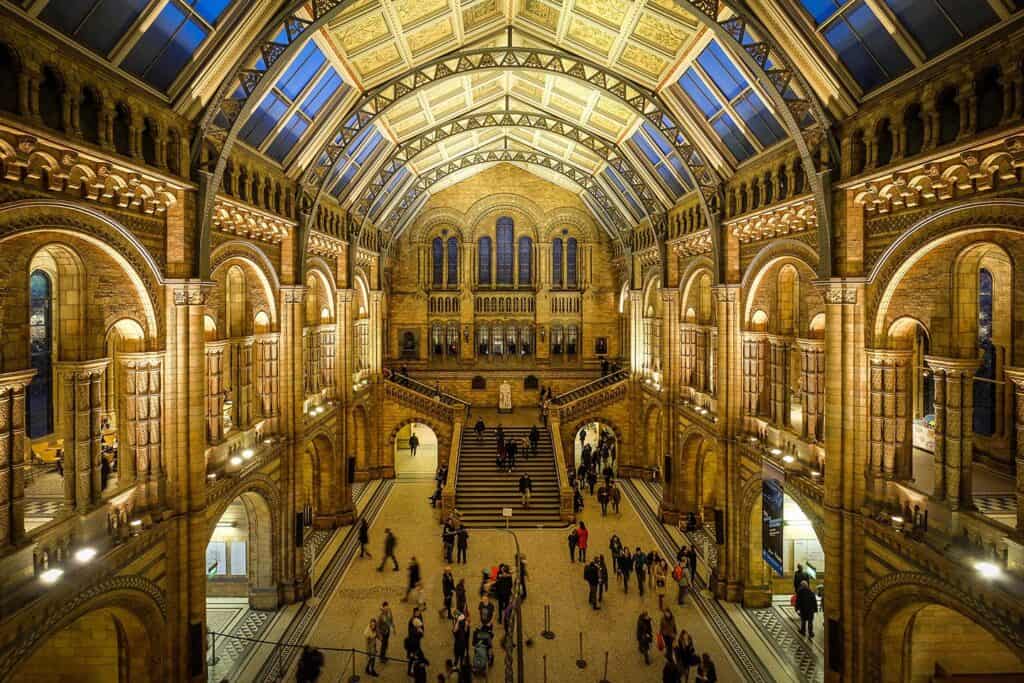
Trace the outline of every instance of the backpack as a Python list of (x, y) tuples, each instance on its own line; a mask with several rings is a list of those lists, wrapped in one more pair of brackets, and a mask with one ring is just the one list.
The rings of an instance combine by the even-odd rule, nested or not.
[(683, 571), (681, 566), (677, 564), (674, 568), (672, 574), (673, 579), (677, 582), (681, 580), (683, 575)]
[(570, 533), (568, 537), (569, 541), (573, 543), (574, 545), (578, 543), (578, 534), (577, 529), (574, 528)]

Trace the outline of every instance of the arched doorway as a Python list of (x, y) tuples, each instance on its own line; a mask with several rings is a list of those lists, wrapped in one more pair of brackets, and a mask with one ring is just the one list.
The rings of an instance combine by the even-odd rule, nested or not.
[(316, 436), (308, 443), (305, 456), (301, 461), (300, 478), (297, 496), (299, 510), (304, 512), (306, 527), (317, 526), (316, 519), (331, 516), (334, 504), (335, 487), (340, 485), (340, 471), (331, 467), (337, 462), (332, 442), (325, 434), (321, 433)]
[[(994, 675), (1024, 674), (1024, 660), (986, 628), (962, 613), (945, 605), (923, 602), (916, 602), (898, 609), (880, 633), (882, 647), (878, 648), (877, 655), (880, 659), (880, 683), (930, 683), (934, 680), (947, 680), (947, 676), (964, 677)], [(1007, 676), (1006, 680), (1023, 680), (1022, 676)]]
[(36, 683), (40, 681), (74, 681), (85, 683), (155, 682), (166, 680), (163, 666), (161, 630), (163, 618), (155, 604), (141, 593), (121, 590), (101, 594), (84, 612), (70, 614), (65, 622), (53, 631), (25, 658), (21, 660), (12, 676), (8, 679), (12, 683)]
[(234, 498), (224, 509), (212, 528), (206, 551), (205, 569), (207, 576), (207, 614), (208, 630), (228, 634), (247, 617), (249, 610), (275, 610), (278, 606), (278, 593), (275, 580), (274, 519), (269, 502), (257, 491), (247, 491)]
[(396, 435), (394, 442), (394, 460), (396, 477), (417, 479), (432, 478), (436, 472), (438, 465), (438, 439), (432, 428), (423, 423), (409, 422), (401, 427)]
[[(608, 423), (598, 420), (585, 423), (575, 432), (573, 441), (574, 461), (576, 470), (578, 475), (585, 463), (598, 463), (597, 467), (599, 476), (606, 466), (610, 466), (617, 477), (619, 459), (618, 442), (614, 428)], [(583, 457), (586, 451), (587, 457)]]
[(666, 451), (664, 446), (663, 423), (663, 411), (659, 405), (653, 405), (648, 409), (644, 423), (644, 446), (643, 461), (637, 464), (645, 468), (652, 468), (657, 466), (660, 459)]

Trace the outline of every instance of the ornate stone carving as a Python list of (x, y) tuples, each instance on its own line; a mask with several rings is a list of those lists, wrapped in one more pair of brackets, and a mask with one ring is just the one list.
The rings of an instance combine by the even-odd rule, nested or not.
[(277, 244), (287, 237), (296, 226), (295, 222), (277, 215), (219, 195), (215, 201), (213, 212), (213, 226), (223, 232)]
[(817, 214), (814, 196), (806, 195), (794, 200), (751, 213), (746, 214), (739, 218), (727, 221), (726, 225), (732, 234), (742, 243), (758, 241), (805, 231), (817, 227)]
[(183, 283), (174, 285), (172, 290), (175, 305), (181, 306), (186, 305), (205, 305), (207, 298), (209, 289), (209, 285), (205, 283)]

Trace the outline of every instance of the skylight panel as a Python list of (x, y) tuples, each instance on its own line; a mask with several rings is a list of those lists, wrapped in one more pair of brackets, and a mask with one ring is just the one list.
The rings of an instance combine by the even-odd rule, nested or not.
[(304, 132), (308, 129), (309, 125), (308, 121), (298, 113), (294, 113), (288, 122), (278, 133), (273, 142), (267, 149), (267, 155), (281, 163), (298, 141)]
[(644, 212), (630, 190), (628, 189), (615, 171), (610, 167), (606, 167), (603, 173), (616, 189), (618, 193), (624, 200), (626, 205), (634, 219), (640, 221), (644, 215)]
[(194, 10), (206, 21), (211, 24), (215, 24), (220, 18), (228, 7), (232, 4), (233, 0), (192, 0), (191, 5)]
[(768, 110), (761, 98), (754, 91), (749, 91), (740, 97), (733, 105), (736, 112), (742, 119), (747, 127), (763, 146), (767, 147), (783, 140), (786, 136), (785, 132), (775, 118)]
[(708, 45), (697, 58), (698, 62), (715, 85), (727, 99), (731, 100), (740, 94), (749, 84), (716, 42), (712, 41)]
[(311, 81), (326, 59), (314, 41), (309, 41), (307, 45), (288, 67), (277, 82), (277, 88), (289, 99), (294, 100), (299, 94)]
[(276, 94), (270, 93), (258, 106), (241, 130), (239, 137), (247, 143), (258, 148), (263, 142), (277, 123), (285, 114), (288, 108), (288, 103)]
[(913, 64), (868, 7), (860, 1), (853, 5), (824, 30), (823, 35), (858, 82), (866, 90), (870, 90), (911, 69)]
[(92, 50), (105, 56), (109, 53), (136, 21), (148, 4), (149, 0), (97, 0), (72, 2), (68, 0), (51, 0), (41, 12), (38, 18)]
[(802, 0), (804, 6), (810, 14), (819, 25), (831, 18), (848, 0)]
[(728, 149), (739, 162), (745, 161), (756, 152), (728, 113), (723, 113), (712, 122), (713, 128), (723, 141)]
[(311, 118), (315, 118), (316, 116), (331, 97), (341, 86), (343, 82), (341, 78), (332, 66), (327, 71), (320, 79), (315, 88), (307, 95), (302, 104), (301, 108), (304, 114)]
[(900, 21), (919, 44), (929, 58), (933, 57), (956, 45), (966, 38), (998, 22), (998, 16), (986, 2), (966, 2), (962, 0), (884, 0)]
[(689, 67), (678, 81), (680, 86), (706, 118), (710, 118), (719, 112), (722, 106), (717, 99), (697, 75), (693, 67)]
[(176, 2), (169, 2), (135, 44), (121, 65), (124, 69), (161, 90), (167, 89), (209, 34), (209, 30)]

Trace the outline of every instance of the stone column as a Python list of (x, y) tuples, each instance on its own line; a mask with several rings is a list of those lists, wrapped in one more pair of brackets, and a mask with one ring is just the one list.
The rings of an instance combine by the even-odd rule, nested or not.
[(122, 396), (124, 410), (119, 411), (119, 417), (124, 423), (120, 432), (126, 436), (119, 455), (121, 469), (129, 467), (135, 472), (136, 490), (136, 507), (142, 510), (149, 510), (159, 505), (164, 475), (162, 464), (163, 378), (163, 354), (158, 352), (146, 353), (122, 353), (117, 355), (124, 376)]
[(27, 386), (37, 371), (31, 369), (0, 374), (0, 512), (0, 553), (19, 544), (24, 536), (24, 501), (26, 436), (25, 411)]
[(721, 460), (719, 479), (724, 482), (722, 499), (716, 505), (725, 511), (725, 545), (718, 548), (719, 563), (712, 581), (716, 595), (732, 601), (741, 601), (743, 594), (743, 583), (741, 554), (748, 550), (741, 542), (743, 524), (750, 524), (737, 513), (740, 505), (737, 486), (742, 477), (742, 455), (738, 450), (735, 437), (742, 411), (744, 396), (741, 392), (745, 363), (742, 359), (740, 292), (738, 285), (714, 285), (712, 291), (715, 302), (718, 342), (711, 350), (715, 357), (718, 420), (716, 424), (719, 432), (716, 444)]
[(1024, 539), (1024, 368), (1008, 368), (1004, 370), (1007, 380), (1013, 384), (1014, 388), (1015, 408), (1014, 413), (1015, 419), (1016, 496), (1017, 502), (1017, 513), (1016, 536), (1020, 539)]
[(825, 365), (823, 340), (801, 339), (797, 341), (801, 354), (801, 396), (802, 418), (801, 435), (804, 440), (812, 442), (820, 442), (823, 436), (824, 380)]
[(744, 333), (742, 340), (742, 378), (743, 396), (742, 405), (744, 413), (751, 416), (764, 415), (768, 414), (768, 366), (766, 336), (762, 333)]
[(206, 369), (205, 377), (206, 379), (205, 410), (207, 442), (212, 446), (222, 442), (225, 434), (224, 413), (224, 406), (226, 395), (224, 372), (225, 372), (225, 355), (229, 342), (225, 341), (206, 342), (205, 347)]
[(790, 342), (787, 338), (768, 337), (770, 365), (769, 379), (770, 415), (773, 422), (784, 427), (789, 426), (790, 422), (789, 373), (789, 354)]
[(235, 375), (233, 382), (236, 405), (235, 406), (235, 418), (238, 429), (245, 430), (252, 426), (255, 415), (253, 400), (253, 373), (254, 349), (255, 341), (253, 337), (248, 337), (232, 342), (233, 367)]
[(255, 340), (256, 386), (256, 392), (258, 399), (258, 415), (264, 419), (264, 430), (266, 434), (278, 433), (279, 429), (280, 408), (279, 393), (279, 333), (269, 333), (258, 335)]
[(280, 489), (283, 493), (281, 517), (284, 526), (279, 537), (282, 545), (281, 597), (284, 602), (289, 603), (304, 599), (310, 595), (310, 583), (302, 548), (296, 548), (292, 540), (294, 533), (295, 513), (300, 507), (298, 499), (300, 493), (296, 484), (300, 479), (299, 470), (300, 458), (304, 457), (305, 417), (303, 410), (304, 395), (303, 376), (303, 326), (306, 289), (301, 285), (282, 286), (281, 327), (281, 381), (282, 430), (288, 437), (286, 447), (282, 449), (280, 468)]
[(330, 398), (336, 398), (337, 377), (336, 368), (337, 359), (336, 330), (333, 324), (321, 325), (319, 332), (320, 339), (321, 359), (320, 385), (328, 390)]
[(383, 323), (382, 302), (383, 294), (382, 290), (371, 290), (369, 294), (369, 321), (368, 325), (369, 333), (369, 371), (371, 375), (376, 376), (380, 374), (382, 366), (382, 348), (383, 342), (382, 335)]
[[(687, 323), (681, 324), (680, 335), (680, 383), (683, 388), (698, 389), (698, 378), (701, 373), (698, 369), (697, 344), (697, 338), (700, 333), (694, 325)], [(690, 393), (684, 390), (684, 396)]]
[(101, 434), (99, 426), (104, 402), (102, 392), (104, 375), (109, 365), (109, 359), (80, 362), (58, 362), (55, 367), (62, 394), (59, 408), (64, 414), (62, 435), (64, 442), (64, 483), (66, 499), (69, 503), (73, 500), (75, 511), (83, 515), (101, 500)]
[[(935, 455), (935, 469), (936, 473), (935, 496), (940, 500), (945, 499), (953, 511), (973, 509), (972, 494), (973, 430), (973, 377), (979, 366), (978, 359), (947, 358), (926, 356), (925, 361), (935, 373), (936, 444)], [(938, 473), (942, 471), (942, 486)]]
[(644, 341), (642, 290), (629, 289), (629, 312), (631, 346), (631, 372), (635, 375), (643, 375), (644, 356), (643, 339)]
[(870, 409), (870, 474), (879, 483), (874, 494), (880, 498), (883, 492), (881, 482), (907, 478), (911, 471), (912, 443), (911, 409), (909, 388), (912, 351), (875, 350), (867, 350), (870, 366), (869, 373)]

